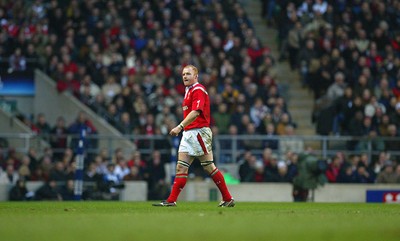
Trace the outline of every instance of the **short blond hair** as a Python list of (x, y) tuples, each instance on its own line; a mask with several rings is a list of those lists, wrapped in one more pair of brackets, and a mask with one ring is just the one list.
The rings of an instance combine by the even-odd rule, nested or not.
[(192, 68), (194, 72), (195, 75), (198, 75), (198, 71), (197, 67), (196, 67), (193, 65), (187, 65), (182, 69), (188, 68)]

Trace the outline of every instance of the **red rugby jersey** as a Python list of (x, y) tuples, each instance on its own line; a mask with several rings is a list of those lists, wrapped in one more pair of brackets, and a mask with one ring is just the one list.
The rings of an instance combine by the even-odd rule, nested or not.
[(184, 119), (192, 110), (196, 110), (200, 111), (200, 114), (192, 123), (185, 127), (185, 131), (186, 130), (197, 128), (208, 127), (210, 126), (210, 102), (208, 94), (204, 86), (198, 83), (193, 84), (193, 85), (186, 88), (184, 99), (182, 105)]

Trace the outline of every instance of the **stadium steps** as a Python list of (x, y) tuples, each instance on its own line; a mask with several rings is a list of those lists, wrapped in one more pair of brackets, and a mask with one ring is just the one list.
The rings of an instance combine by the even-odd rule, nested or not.
[(46, 147), (50, 146), (48, 142), (45, 141), (36, 135), (27, 125), (17, 118), (15, 114), (0, 108), (0, 137), (7, 141), (6, 142), (4, 148), (12, 147), (18, 152), (27, 153), (31, 147), (35, 148), (37, 150), (41, 150)]
[[(300, 81), (300, 77), (297, 71), (292, 71), (287, 61), (280, 62), (276, 62), (278, 73), (278, 83), (282, 84), (287, 89), (287, 93), (285, 93), (289, 111), (294, 121), (297, 125), (296, 134), (301, 135), (316, 135), (315, 128), (311, 118), (314, 101), (312, 93), (309, 90), (302, 87)], [(279, 59), (279, 52), (277, 38), (277, 33), (276, 29), (267, 26), (266, 21), (261, 16), (261, 2), (253, 0), (254, 1), (243, 1), (243, 6), (248, 16), (252, 22), (256, 34), (261, 41), (263, 45), (268, 46), (271, 50), (271, 54), (276, 60)], [(314, 147), (314, 143), (308, 143), (309, 145)], [(320, 144), (315, 143), (315, 147)]]
[(114, 149), (118, 147), (122, 148), (123, 151), (126, 156), (130, 155), (137, 147), (134, 143), (127, 139), (114, 127), (103, 118), (98, 115), (69, 92), (60, 93), (56, 92), (56, 82), (43, 72), (37, 69), (35, 72), (36, 88), (36, 93), (47, 93), (34, 96), (34, 113), (35, 117), (39, 113), (44, 113), (50, 123), (56, 123), (57, 116), (63, 116), (67, 123), (72, 123), (76, 120), (77, 114), (81, 111), (85, 112), (88, 117), (97, 129), (99, 135), (103, 137), (99, 139), (98, 148), (100, 149), (105, 148), (111, 154)]

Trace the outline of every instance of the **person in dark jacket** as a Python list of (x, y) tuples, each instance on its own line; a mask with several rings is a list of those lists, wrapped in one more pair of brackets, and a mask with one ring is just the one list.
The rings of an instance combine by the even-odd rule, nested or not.
[(40, 187), (35, 193), (35, 200), (57, 200), (61, 201), (62, 200), (62, 196), (59, 193), (57, 189), (57, 184), (55, 180), (50, 179), (50, 180)]
[(32, 193), (28, 191), (27, 187), (26, 186), (26, 181), (23, 179), (19, 179), (14, 186), (10, 189), (9, 194), (9, 200), (12, 201), (26, 201), (31, 199), (32, 197)]

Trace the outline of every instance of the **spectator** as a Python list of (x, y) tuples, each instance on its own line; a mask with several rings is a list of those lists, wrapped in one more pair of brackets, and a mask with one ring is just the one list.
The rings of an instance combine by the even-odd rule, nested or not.
[(302, 26), (301, 22), (297, 21), (294, 25), (294, 26), (290, 31), (289, 29), (288, 38), (288, 45), (289, 63), (292, 70), (296, 70), (298, 68), (297, 63), (297, 57), (299, 52), (301, 48), (301, 43), (303, 39)]
[(117, 176), (121, 181), (124, 177), (125, 176), (129, 174), (130, 170), (125, 159), (123, 158), (121, 158), (116, 161), (115, 169), (114, 171)]
[(130, 172), (128, 174), (124, 176), (123, 180), (126, 181), (136, 181), (143, 180), (143, 177), (141, 176), (139, 168), (137, 166), (133, 166), (131, 167), (130, 168)]
[(106, 80), (106, 83), (101, 87), (101, 91), (105, 98), (105, 102), (108, 104), (111, 103), (112, 99), (122, 91), (121, 87), (116, 81), (116, 80), (115, 76), (110, 75)]
[(276, 133), (279, 135), (284, 135), (286, 134), (286, 130), (289, 125), (294, 127), (293, 123), (291, 123), (289, 114), (285, 113), (282, 113), (282, 116), (281, 114), (280, 118), (276, 124)]
[(51, 130), (51, 128), (49, 124), (46, 119), (46, 117), (44, 113), (39, 113), (37, 116), (37, 121), (35, 125), (39, 130), (39, 134), (43, 135), (46, 140), (48, 139), (48, 134), (50, 134)]
[(83, 178), (84, 184), (84, 188), (82, 196), (84, 200), (94, 200), (101, 199), (101, 191), (103, 183), (103, 173), (99, 172), (98, 169), (98, 164), (95, 162), (91, 162), (85, 170), (85, 172)]
[(355, 177), (353, 172), (352, 167), (351, 165), (343, 165), (343, 167), (338, 176), (336, 180), (337, 183), (354, 183), (355, 181)]
[[(74, 157), (75, 155), (72, 149), (68, 148), (67, 147), (64, 151), (62, 156), (59, 161), (63, 162), (64, 166), (65, 167), (66, 167), (71, 164), (74, 160)], [(53, 162), (55, 161), (57, 160), (53, 160)]]
[(56, 123), (54, 127), (50, 130), (50, 144), (51, 146), (55, 152), (55, 159), (61, 159), (62, 155), (62, 151), (67, 148), (67, 138), (68, 130), (65, 124), (65, 120), (64, 117), (60, 116), (56, 119)]
[(250, 151), (245, 151), (243, 155), (243, 156), (239, 162), (239, 172), (240, 182), (251, 182), (254, 180), (255, 172), (256, 158), (254, 158), (254, 157)]
[(139, 150), (135, 150), (134, 152), (133, 150), (131, 157), (128, 162), (128, 167), (137, 166), (140, 170), (141, 174), (144, 174), (144, 172), (147, 168), (147, 163), (142, 157), (142, 155), (140, 151)]
[(165, 104), (162, 108), (162, 111), (155, 116), (155, 125), (159, 127), (163, 126), (166, 122), (171, 122), (176, 123), (177, 121), (176, 116), (172, 113), (171, 112), (171, 107)]
[[(37, 155), (36, 149), (32, 147), (30, 147), (27, 154), (30, 159), (29, 166), (30, 171), (34, 170), (34, 166), (35, 168), (37, 166), (39, 161)], [(1, 166), (0, 167), (5, 167), (6, 165), (5, 159), (4, 161), (0, 161)], [(0, 160), (4, 157), (3, 152), (2, 154), (0, 150)], [(16, 164), (15, 166), (15, 161), (13, 161), (13, 164), (16, 168), (17, 166)], [(1, 151), (1, 147), (0, 149)]]
[(88, 74), (86, 74), (83, 78), (80, 85), (80, 95), (82, 95), (85, 91), (85, 89), (88, 89), (88, 91), (91, 97), (93, 97), (97, 96), (100, 92), (101, 91), (99, 87), (94, 83), (93, 84), (92, 79), (90, 75)]
[(19, 179), (14, 186), (10, 189), (9, 194), (9, 200), (12, 201), (24, 201), (31, 200), (33, 195), (33, 193), (28, 190), (26, 186), (26, 183), (24, 179)]
[[(269, 163), (265, 166), (264, 171), (264, 180), (267, 182), (278, 182), (283, 179), (279, 172), (278, 167), (278, 156), (275, 154), (273, 154), (271, 159)], [(287, 170), (286, 171), (287, 173)], [(282, 174), (282, 171), (281, 172)]]
[[(102, 168), (99, 168), (99, 165), (103, 165), (104, 164), (100, 161), (101, 164), (98, 163), (98, 161), (96, 161), (88, 164), (87, 169), (86, 167), (83, 179), (86, 182), (91, 183), (91, 186), (94, 186), (94, 184), (98, 184), (99, 182), (103, 180), (103, 175)], [(101, 156), (96, 156), (96, 160), (99, 157)]]
[(270, 160), (271, 161), (273, 153), (271, 148), (270, 148), (267, 147), (263, 149), (262, 153), (261, 160), (263, 164), (263, 166), (265, 166), (269, 165)]
[[(361, 111), (357, 111), (355, 114), (355, 115), (351, 120), (349, 124), (349, 133), (350, 135), (359, 137), (363, 135), (363, 121), (364, 117), (362, 112)], [(348, 149), (353, 150), (354, 150), (358, 142), (359, 141), (349, 141), (348, 144)]]
[(400, 79), (397, 79), (396, 84), (392, 89), (392, 94), (393, 92), (394, 98), (395, 96), (397, 100), (400, 100)]
[(278, 144), (277, 134), (275, 130), (275, 127), (273, 123), (268, 123), (266, 126), (265, 137), (266, 135), (267, 140), (263, 142), (263, 143), (264, 148), (269, 148), (273, 150), (277, 150), (279, 142)]
[(36, 167), (38, 168), (34, 169), (30, 177), (30, 181), (46, 181), (48, 177), (47, 173), (45, 173), (41, 167)]
[(281, 139), (279, 145), (280, 153), (286, 153), (287, 151), (291, 151), (295, 153), (302, 153), (304, 150), (304, 141), (303, 143), (302, 139), (298, 138), (295, 137), (294, 127), (292, 125), (288, 125), (285, 130), (285, 134), (283, 139)]
[(288, 174), (288, 167), (286, 163), (282, 161), (280, 161), (277, 166), (278, 168), (278, 174), (276, 182), (289, 182), (290, 180)]
[(377, 127), (378, 133), (381, 136), (387, 136), (389, 134), (388, 131), (388, 127), (390, 123), (390, 120), (388, 115), (386, 113), (379, 118), (377, 119), (378, 125)]
[(397, 164), (396, 168), (395, 169), (396, 179), (396, 183), (400, 183), (400, 164)]
[(385, 142), (385, 147), (387, 151), (399, 150), (398, 149), (398, 148), (400, 145), (400, 141), (392, 138), (399, 137), (399, 135), (397, 132), (397, 126), (394, 124), (390, 124), (388, 127), (388, 134), (389, 140), (388, 138)]
[(370, 43), (370, 41), (367, 37), (366, 31), (362, 29), (357, 32), (357, 38), (355, 38), (354, 42), (357, 49), (360, 53), (365, 53)]
[(11, 164), (7, 164), (5, 171), (0, 173), (0, 183), (2, 184), (6, 184), (15, 185), (17, 182), (19, 178), (18, 172), (16, 172), (13, 165)]
[(107, 170), (104, 176), (104, 191), (110, 195), (108, 199), (114, 200), (118, 200), (119, 196), (119, 190), (125, 187), (124, 186), (122, 179), (115, 173), (115, 164), (110, 162), (107, 166)]
[[(68, 54), (63, 54), (62, 57), (62, 63), (64, 67), (64, 72), (67, 73), (68, 73), (69, 71), (70, 75), (74, 76), (78, 71), (78, 65), (72, 60), (70, 55)], [(70, 31), (73, 31), (71, 28)]]
[(269, 111), (269, 109), (266, 105), (265, 106), (261, 97), (258, 98), (256, 98), (254, 104), (251, 106), (250, 111), (250, 115), (251, 119), (255, 126), (255, 128), (258, 128), (262, 122), (262, 121), (266, 115)]
[[(252, 181), (253, 182), (263, 182), (265, 181), (264, 168), (263, 162), (256, 160), (255, 168), (255, 172), (254, 177)], [(256, 159), (255, 155), (253, 158)]]
[(130, 114), (127, 112), (123, 112), (121, 115), (120, 121), (118, 125), (120, 127), (118, 128), (122, 134), (128, 135), (132, 134), (132, 132), (134, 128), (134, 126), (131, 120)]
[(344, 91), (346, 86), (345, 81), (345, 77), (343, 73), (339, 72), (337, 72), (334, 76), (334, 83), (330, 85), (327, 91), (328, 98), (332, 100), (335, 100), (339, 98), (344, 95)]
[(399, 124), (397, 123), (400, 123), (400, 102), (396, 103), (395, 107), (395, 111), (390, 114), (390, 119), (391, 123), (397, 124), (396, 125), (398, 128), (399, 126), (398, 127)]
[(397, 175), (394, 171), (394, 167), (392, 163), (386, 163), (382, 170), (378, 175), (376, 181), (378, 183), (385, 183), (383, 184), (396, 183), (397, 181)]
[(218, 111), (212, 113), (212, 115), (214, 119), (215, 124), (218, 128), (218, 132), (221, 134), (227, 134), (228, 132), (228, 128), (229, 122), (231, 117), (229, 113), (228, 114), (228, 109), (227, 104), (223, 103), (220, 103), (218, 107)]
[(318, 13), (322, 15), (326, 12), (328, 7), (328, 3), (326, 1), (320, 0), (316, 0), (314, 4), (313, 3), (312, 8), (314, 12), (314, 13)]
[(342, 168), (342, 159), (338, 156), (334, 156), (325, 173), (326, 176), (329, 182), (334, 183), (336, 183), (339, 175)]
[(27, 68), (27, 62), (25, 57), (22, 53), (22, 52), (21, 48), (16, 48), (14, 52), (9, 58), (9, 72), (18, 71), (25, 71)]
[(18, 174), (20, 178), (20, 179), (25, 180), (30, 180), (31, 172), (30, 168), (30, 164), (31, 160), (28, 155), (24, 155), (22, 158), (22, 162), (21, 165), (18, 170)]
[(299, 155), (296, 153), (288, 152), (288, 159), (287, 157), (286, 162), (288, 166), (288, 168), (287, 175), (290, 182), (293, 182), (294, 177), (298, 175), (298, 163)]
[(51, 180), (50, 178), (50, 180), (44, 183), (35, 193), (34, 200), (41, 201), (62, 201), (62, 197), (58, 191), (57, 188), (57, 183), (55, 180)]
[[(261, 140), (253, 139), (249, 138), (242, 141), (243, 146), (245, 149), (252, 150), (261, 150), (263, 147), (263, 143)], [(245, 130), (244, 135), (253, 136), (259, 134), (256, 129), (255, 125), (251, 122), (252, 123), (248, 123)]]
[(72, 71), (68, 71), (64, 73), (66, 74), (62, 77), (62, 79), (57, 80), (57, 85), (56, 87), (59, 93), (65, 92), (66, 91), (74, 95), (74, 96), (79, 97), (80, 91), (80, 82), (76, 79), (75, 78), (74, 74)]
[(50, 176), (50, 173), (53, 168), (53, 161), (54, 161), (51, 156), (47, 155), (46, 155), (44, 156), (43, 156), (40, 162), (40, 166), (37, 168), (40, 168), (42, 173), (39, 172), (38, 174), (40, 174), (39, 177), (43, 177), (46, 180), (48, 180)]
[(223, 101), (224, 104), (225, 102), (228, 106), (227, 107), (227, 111), (230, 113), (234, 110), (239, 97), (239, 90), (238, 90), (230, 83), (226, 83), (228, 84), (225, 84), (224, 88), (221, 94)]
[(97, 145), (97, 140), (92, 138), (91, 139), (91, 135), (97, 134), (97, 130), (96, 129), (92, 123), (87, 117), (86, 113), (82, 112), (79, 112), (77, 118), (68, 128), (68, 133), (74, 135), (70, 143), (70, 147), (76, 152), (78, 147), (78, 142), (80, 137), (81, 136), (83, 131), (85, 133), (85, 137), (84, 142), (83, 144), (86, 149), (95, 148)]
[(168, 197), (169, 188), (166, 182), (165, 183), (166, 173), (164, 165), (164, 164), (161, 159), (161, 153), (158, 151), (154, 151), (151, 156), (150, 160), (149, 161), (149, 171), (148, 169), (149, 174), (148, 183), (148, 188), (149, 192), (148, 197), (149, 200), (153, 200), (164, 199)]
[(313, 76), (316, 72), (318, 65), (317, 60), (318, 54), (315, 49), (315, 44), (314, 40), (310, 39), (306, 39), (305, 42), (305, 48), (302, 48), (299, 53), (298, 58), (298, 64), (300, 68), (300, 72), (302, 76), (302, 85), (305, 86), (309, 86), (310, 83)]
[(354, 171), (355, 181), (357, 183), (372, 183), (374, 182), (374, 178), (369, 172), (366, 166), (364, 165), (359, 165), (356, 169), (355, 173)]
[(350, 116), (350, 109), (352, 108), (353, 104), (353, 91), (351, 87), (347, 86), (344, 90), (344, 94), (340, 97), (335, 100), (333, 104), (335, 109), (336, 114), (333, 121), (333, 125), (332, 130), (334, 134), (337, 134), (344, 133), (346, 129), (345, 122), (345, 120), (349, 120)]
[(67, 179), (67, 175), (65, 169), (64, 163), (61, 161), (59, 161), (54, 164), (54, 168), (50, 171), (50, 176), (49, 176), (51, 180), (53, 180), (57, 182), (62, 182), (62, 183), (66, 181)]
[(75, 200), (74, 187), (74, 181), (73, 179), (69, 179), (64, 183), (66, 184), (62, 185), (59, 192), (63, 201), (70, 201)]
[(115, 104), (112, 103), (108, 105), (107, 110), (102, 116), (108, 123), (114, 126), (117, 126), (120, 121), (120, 115), (117, 110), (117, 108)]
[(72, 179), (72, 180), (75, 179), (76, 175), (77, 167), (77, 162), (74, 158), (73, 162), (72, 160), (68, 165), (67, 164), (65, 169), (66, 177), (67, 180)]
[[(326, 94), (327, 90), (332, 83), (332, 75), (333, 77), (332, 71), (332, 67), (329, 62), (330, 60), (328, 55), (324, 54), (321, 58), (319, 63), (311, 63), (314, 64), (309, 67), (313, 69), (310, 79), (310, 87), (313, 91), (314, 93), (314, 97), (316, 100), (321, 98), (322, 97)], [(338, 85), (341, 87), (339, 87), (337, 87), (336, 83), (333, 87), (333, 88), (337, 90), (338, 89), (343, 88), (342, 84)], [(332, 96), (332, 98), (336, 98), (336, 96)]]
[(244, 105), (240, 104), (238, 104), (235, 109), (232, 113), (230, 117), (230, 123), (231, 125), (235, 125), (239, 130), (239, 126), (241, 125), (240, 121), (241, 122), (244, 115), (247, 115), (246, 110)]

